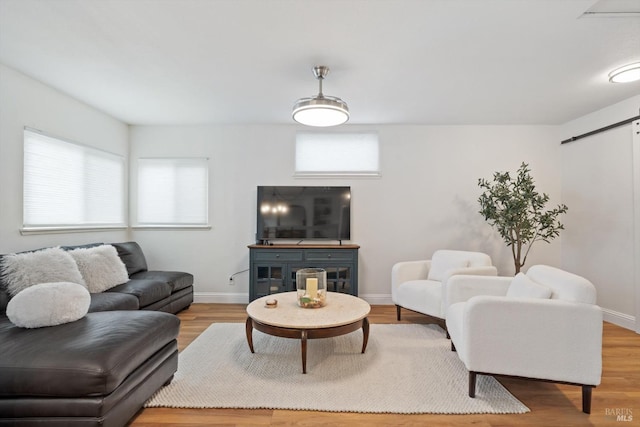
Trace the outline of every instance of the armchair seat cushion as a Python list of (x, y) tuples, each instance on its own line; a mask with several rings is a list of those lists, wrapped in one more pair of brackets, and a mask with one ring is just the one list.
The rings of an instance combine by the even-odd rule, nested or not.
[(396, 303), (407, 309), (434, 316), (440, 316), (442, 287), (441, 282), (432, 280), (413, 280), (404, 282), (402, 286), (398, 288), (396, 295)]

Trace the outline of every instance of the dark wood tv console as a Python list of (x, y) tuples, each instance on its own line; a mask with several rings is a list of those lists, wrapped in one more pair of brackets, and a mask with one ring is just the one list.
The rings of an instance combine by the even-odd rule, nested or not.
[(271, 294), (296, 290), (295, 278), (298, 270), (304, 268), (324, 268), (327, 272), (327, 291), (332, 292), (340, 292), (358, 296), (358, 253), (359, 245), (352, 244), (332, 245), (309, 244), (305, 245), (289, 244), (257, 245), (248, 245), (250, 252), (250, 267), (249, 300), (252, 301), (260, 297)]

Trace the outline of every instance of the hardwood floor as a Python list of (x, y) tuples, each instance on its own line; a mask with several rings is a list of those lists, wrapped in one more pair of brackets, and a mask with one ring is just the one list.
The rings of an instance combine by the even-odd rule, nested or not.
[[(322, 425), (339, 426), (522, 426), (609, 426), (640, 425), (640, 335), (609, 323), (605, 323), (603, 343), (603, 373), (601, 385), (594, 389), (591, 416), (581, 412), (581, 387), (506, 378), (499, 378), (500, 382), (515, 396), (531, 409), (531, 413), (508, 415), (416, 415), (332, 413), (308, 411), (209, 409), (185, 409), (151, 408), (142, 410), (130, 425), (137, 427), (162, 426), (318, 426)], [(213, 322), (244, 322), (246, 318), (245, 305), (237, 304), (195, 304), (179, 314), (182, 324), (178, 340), (180, 352)], [(369, 319), (371, 323), (396, 323), (395, 306), (373, 306)], [(403, 310), (403, 323), (430, 323), (435, 321), (425, 316)], [(630, 422), (616, 421), (615, 410), (621, 411), (633, 417)], [(366, 389), (362, 396), (366, 399)]]

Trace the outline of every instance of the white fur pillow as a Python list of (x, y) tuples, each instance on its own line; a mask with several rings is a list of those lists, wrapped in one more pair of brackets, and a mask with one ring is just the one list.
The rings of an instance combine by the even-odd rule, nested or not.
[(118, 256), (116, 248), (110, 245), (102, 245), (89, 248), (80, 248), (69, 251), (69, 253), (75, 260), (90, 293), (100, 293), (120, 284), (125, 283), (130, 279), (125, 265)]
[(57, 247), (31, 252), (4, 255), (0, 267), (7, 290), (10, 296), (15, 296), (21, 291), (29, 287), (40, 283), (57, 282), (71, 282), (86, 285), (73, 258), (66, 251)]
[(514, 278), (509, 286), (506, 295), (507, 297), (526, 298), (537, 298), (546, 299), (550, 298), (552, 292), (551, 289), (543, 285), (537, 283), (532, 280), (526, 275), (520, 271)]
[(91, 300), (90, 294), (85, 287), (77, 283), (63, 282), (47, 283), (33, 285), (20, 292), (9, 301), (6, 310), (7, 317), (15, 325), (24, 328), (35, 328), (58, 325), (75, 321), (83, 317), (87, 314)]

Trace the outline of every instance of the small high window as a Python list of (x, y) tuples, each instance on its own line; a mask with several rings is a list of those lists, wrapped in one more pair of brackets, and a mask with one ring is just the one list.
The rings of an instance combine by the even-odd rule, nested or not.
[(295, 176), (313, 176), (324, 177), (347, 176), (363, 176), (367, 177), (380, 175), (379, 144), (377, 133), (305, 133), (301, 132), (296, 134), (295, 172)]

